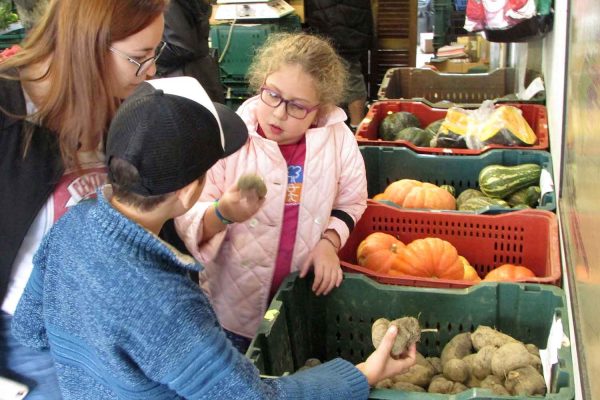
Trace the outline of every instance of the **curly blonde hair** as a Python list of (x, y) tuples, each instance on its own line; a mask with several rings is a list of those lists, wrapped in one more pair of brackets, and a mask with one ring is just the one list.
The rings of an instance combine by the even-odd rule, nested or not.
[(326, 112), (343, 101), (345, 87), (347, 80), (347, 71), (341, 60), (328, 40), (318, 36), (304, 33), (278, 33), (270, 35), (265, 43), (257, 52), (247, 74), (250, 89), (257, 93), (269, 75), (278, 70), (284, 65), (299, 65), (314, 80), (321, 109)]

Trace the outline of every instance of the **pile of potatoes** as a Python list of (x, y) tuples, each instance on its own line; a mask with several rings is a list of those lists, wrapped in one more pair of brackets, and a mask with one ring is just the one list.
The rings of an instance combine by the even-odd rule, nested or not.
[(449, 394), (455, 394), (474, 387), (491, 389), (496, 395), (512, 395), (516, 396), (545, 395), (546, 387), (541, 370), (542, 366), (538, 348), (532, 344), (525, 344), (490, 327), (481, 325), (472, 333), (461, 333), (452, 338), (443, 349), (440, 357), (426, 357), (417, 353), (417, 363), (404, 374), (380, 381), (375, 387), (409, 391)]

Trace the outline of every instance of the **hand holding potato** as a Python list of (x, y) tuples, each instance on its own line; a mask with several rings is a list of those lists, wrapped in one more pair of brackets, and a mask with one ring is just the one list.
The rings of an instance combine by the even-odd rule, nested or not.
[(391, 353), (398, 333), (398, 329), (396, 325), (391, 325), (386, 332), (379, 346), (367, 359), (364, 363), (361, 363), (355, 366), (367, 377), (368, 383), (372, 386), (383, 379), (404, 373), (416, 362), (416, 343), (411, 344), (405, 352), (399, 354), (397, 358), (392, 357)]
[(218, 202), (218, 209), (221, 215), (231, 222), (242, 222), (247, 220), (258, 211), (264, 202), (267, 189), (261, 177), (251, 174), (241, 176), (236, 184), (225, 191)]

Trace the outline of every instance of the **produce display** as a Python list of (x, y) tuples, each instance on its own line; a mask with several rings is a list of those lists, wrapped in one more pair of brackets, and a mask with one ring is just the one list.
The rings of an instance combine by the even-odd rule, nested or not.
[[(447, 241), (433, 237), (413, 240), (410, 244), (405, 244), (391, 234), (380, 232), (370, 233), (359, 245), (356, 254), (358, 264), (362, 267), (378, 273), (393, 276), (407, 275), (416, 277), (471, 281), (476, 284), (482, 280), (476, 270), (465, 257), (459, 255), (455, 247)], [(536, 277), (533, 271), (527, 267), (509, 264), (502, 264), (491, 270), (483, 277), (483, 281), (508, 281), (512, 282), (521, 281)]]
[(410, 179), (401, 179), (389, 185), (382, 194), (376, 195), (375, 199), (390, 201), (404, 208), (421, 208), (447, 210), (452, 210), (456, 209), (456, 201), (450, 190), (438, 186), (434, 184)]
[(534, 344), (525, 344), (510, 336), (484, 325), (479, 325), (474, 332), (459, 333), (450, 340), (443, 349), (439, 357), (425, 357), (418, 352), (416, 364), (405, 373), (379, 382), (376, 387), (408, 391), (448, 394), (459, 393), (470, 388), (487, 388), (497, 395), (528, 396), (546, 394), (546, 387), (542, 372), (539, 350)]
[(433, 121), (424, 126), (416, 115), (408, 111), (388, 111), (386, 115), (380, 122), (378, 130), (378, 138), (385, 141), (403, 141), (408, 142), (418, 147), (431, 147), (463, 149), (482, 149), (489, 145), (499, 145), (509, 147), (517, 146), (522, 147), (532, 146), (536, 144), (538, 139), (535, 133), (518, 108), (508, 105), (504, 105), (497, 107), (491, 102), (484, 102), (478, 110), (467, 110), (456, 107), (450, 107), (447, 111), (444, 118)]
[(471, 211), (476, 212), (490, 207), (504, 209), (513, 209), (534, 208), (538, 205), (542, 193), (540, 185), (542, 166), (532, 163), (526, 163), (513, 166), (506, 166), (497, 164), (489, 165), (481, 169), (478, 177), (479, 189), (468, 188), (464, 190), (455, 198), (456, 189), (450, 185), (437, 185), (412, 179), (401, 179), (388, 185), (384, 192), (374, 196), (372, 200), (382, 200), (391, 202), (403, 208), (415, 208), (448, 210)]

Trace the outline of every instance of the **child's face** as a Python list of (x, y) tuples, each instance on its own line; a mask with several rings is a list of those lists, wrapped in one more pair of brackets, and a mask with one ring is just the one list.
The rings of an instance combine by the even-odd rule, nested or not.
[(262, 96), (280, 97), (284, 100), (275, 108), (262, 101), (258, 102), (257, 115), (258, 122), (267, 138), (281, 144), (290, 144), (297, 143), (304, 135), (306, 131), (314, 122), (318, 113), (318, 107), (307, 113), (305, 118), (300, 119), (290, 116), (286, 110), (287, 101), (292, 101), (289, 107), (302, 107), (310, 109), (318, 105), (318, 95), (312, 77), (303, 71), (299, 65), (285, 65), (268, 76), (263, 87), (269, 91)]

